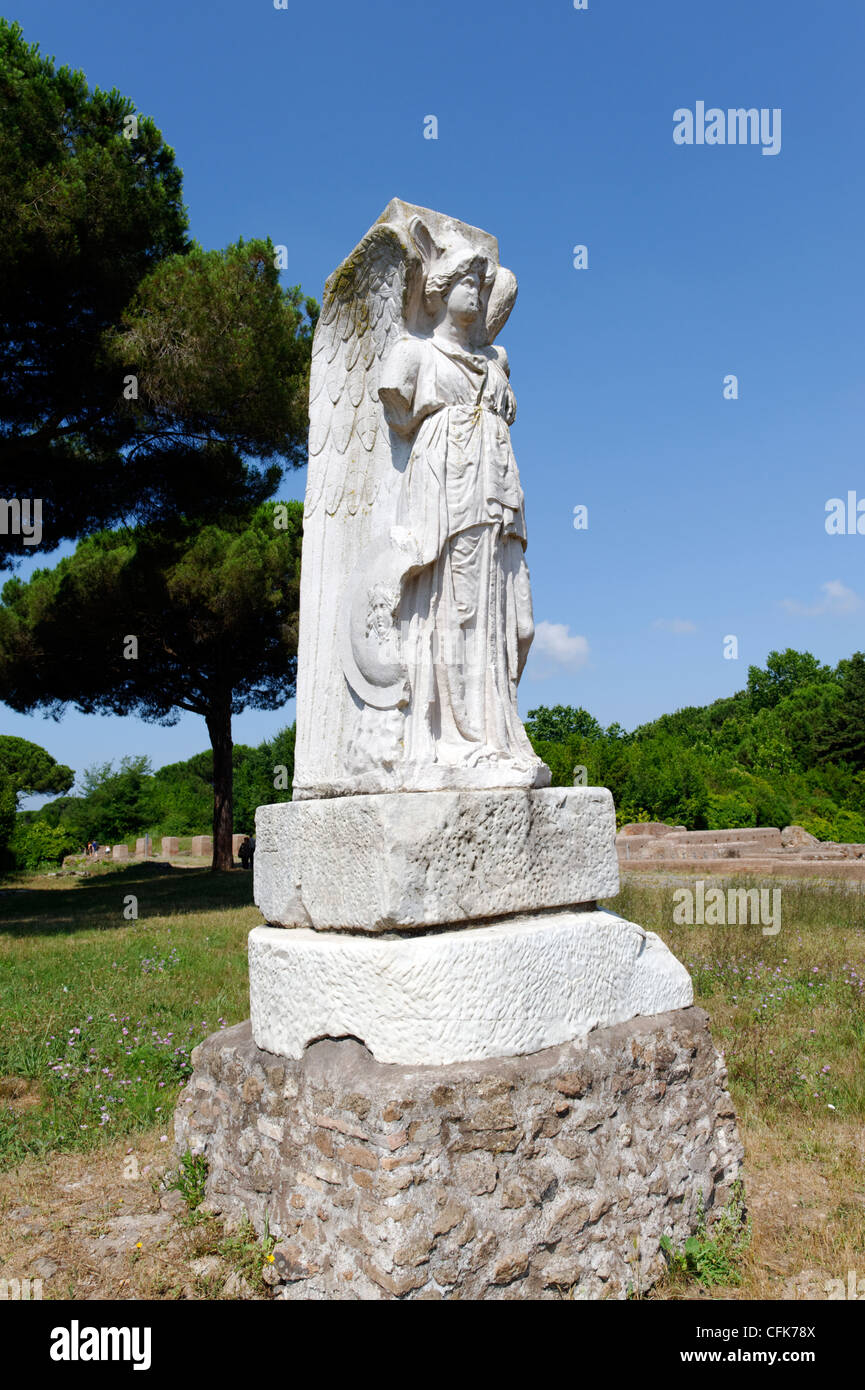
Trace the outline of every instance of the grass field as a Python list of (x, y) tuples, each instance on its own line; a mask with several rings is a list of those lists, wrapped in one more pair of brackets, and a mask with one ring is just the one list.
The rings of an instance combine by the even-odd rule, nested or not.
[(179, 869), (158, 863), (127, 867), (97, 866), (89, 876), (10, 880), (0, 895), (0, 1012), (0, 1101), (0, 1168), (55, 1150), (88, 1150), (112, 1138), (162, 1123), (168, 1135), (178, 1089), (190, 1072), (189, 1052), (205, 1035), (248, 1016), (246, 935), (259, 916), (252, 904), (251, 874), (212, 875), (207, 869)]
[[(145, 864), (126, 867), (98, 866), (87, 876), (7, 880), (0, 895), (0, 1213), (25, 1192), (41, 1195), (43, 1212), (70, 1200), (60, 1192), (99, 1180), (101, 1161), (117, 1178), (125, 1151), (147, 1153), (153, 1173), (172, 1162), (172, 1117), (177, 1094), (190, 1069), (189, 1054), (201, 1037), (248, 1016), (245, 935), (260, 918), (251, 901), (251, 875)], [(673, 926), (673, 883), (629, 881), (609, 907), (658, 932), (693, 973), (697, 1002), (709, 1011), (716, 1046), (725, 1052), (746, 1154), (746, 1194), (752, 1227), (751, 1247), (739, 1259), (734, 1281), (711, 1291), (714, 1297), (758, 1298), (794, 1296), (795, 1288), (865, 1270), (865, 895), (841, 887), (825, 889), (802, 882), (782, 886), (781, 931), (765, 937), (759, 927)], [(701, 1296), (695, 1281), (676, 1275), (652, 1296)], [(112, 1296), (128, 1296), (127, 1283), (114, 1284)], [(162, 1283), (163, 1297), (182, 1286)], [(129, 1285), (144, 1297), (144, 1284)]]
[[(865, 1276), (865, 898), (856, 885), (818, 886), (802, 880), (781, 884), (781, 929), (775, 936), (764, 936), (760, 926), (673, 926), (674, 883), (626, 880), (620, 895), (608, 906), (657, 932), (691, 971), (697, 1003), (709, 1012), (715, 1046), (726, 1055), (731, 1090), (746, 1151), (745, 1186), (754, 1239), (742, 1262), (741, 1285), (727, 1290), (727, 1296), (750, 1298), (790, 1297), (804, 1285), (824, 1298), (827, 1278), (847, 1280), (851, 1268)], [(717, 881), (721, 886), (767, 886), (744, 877)], [(681, 1293), (681, 1281), (673, 1280), (663, 1293)]]

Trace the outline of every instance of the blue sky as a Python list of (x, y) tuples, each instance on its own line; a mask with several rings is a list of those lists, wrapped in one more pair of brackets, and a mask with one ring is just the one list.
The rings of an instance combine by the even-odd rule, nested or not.
[[(193, 235), (208, 248), (267, 233), (289, 249), (287, 279), (319, 299), (325, 279), (395, 195), (489, 229), (521, 284), (517, 306), (504, 332), (519, 409), (513, 439), (527, 500), (528, 550), (539, 636), (521, 687), (521, 709), (560, 702), (586, 705), (602, 723), (632, 727), (663, 712), (732, 693), (772, 648), (808, 648), (829, 663), (865, 646), (865, 535), (826, 535), (826, 500), (865, 490), (863, 461), (863, 182), (861, 80), (865, 10), (859, 0), (731, 0), (713, 5), (652, 0), (590, 0), (584, 12), (568, 1), (420, 4), (397, 0), (274, 7), (273, 0), (152, 0), (140, 7), (109, 0), (8, 0), (3, 12), (49, 55), (84, 70), (92, 86), (117, 87), (157, 122), (179, 158)], [(128, 719), (68, 714), (59, 724), (4, 712), (3, 729), (33, 739), (76, 768), (127, 753), (147, 752), (158, 767), (208, 746), (203, 721), (188, 715), (170, 730)], [(767, 157), (757, 145), (675, 145), (673, 112), (705, 107), (781, 109), (781, 150)], [(293, 718), (293, 703), (275, 714), (248, 712), (235, 720), (236, 740), (256, 743)], [(304, 474), (296, 474), (281, 494), (303, 497)], [(588, 506), (588, 530), (574, 530), (573, 508)], [(724, 660), (723, 638), (738, 638), (739, 660)], [(738, 377), (739, 399), (723, 399), (726, 375)], [(572, 266), (577, 243), (588, 247), (588, 270)], [(438, 140), (423, 139), (424, 117), (438, 119)]]

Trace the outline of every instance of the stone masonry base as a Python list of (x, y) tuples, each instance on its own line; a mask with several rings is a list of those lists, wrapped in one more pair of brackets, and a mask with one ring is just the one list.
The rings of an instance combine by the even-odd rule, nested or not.
[(714, 1049), (704, 1011), (691, 1007), (602, 1028), (578, 1041), (524, 1056), (439, 1066), (379, 1064), (362, 1044), (350, 1039), (319, 1041), (295, 1062), (258, 1049), (247, 1022), (208, 1038), (193, 1053), (194, 1071), (181, 1097), (175, 1120), (178, 1149), (206, 1155), (209, 1165), (205, 1205), (233, 1220), (247, 1214), (260, 1234), (266, 1222), (278, 1241), (267, 1275), (282, 1298), (318, 1300), (404, 1298), (502, 1299), (625, 1298), (630, 1290), (647, 1289), (664, 1267), (658, 1241), (666, 1233), (677, 1248), (694, 1229), (701, 1200), (712, 1224), (739, 1173), (742, 1154), (723, 1064)]

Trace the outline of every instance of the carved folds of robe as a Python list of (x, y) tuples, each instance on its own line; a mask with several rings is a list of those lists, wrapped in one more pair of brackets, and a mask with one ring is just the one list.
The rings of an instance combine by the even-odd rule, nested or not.
[(413, 442), (397, 503), (397, 523), (411, 532), (417, 549), (418, 566), (404, 585), (400, 624), (401, 648), (411, 691), (411, 713), (406, 725), (404, 757), (407, 768), (438, 762), (461, 767), (506, 762), (525, 768), (537, 762), (517, 713), (517, 684), (533, 635), (530, 584), (524, 557), (526, 538), (523, 494), (508, 431), (516, 412), (503, 351), (492, 346), (472, 354), (427, 338), (406, 338), (397, 342), (383, 365), (379, 394), (389, 425)]

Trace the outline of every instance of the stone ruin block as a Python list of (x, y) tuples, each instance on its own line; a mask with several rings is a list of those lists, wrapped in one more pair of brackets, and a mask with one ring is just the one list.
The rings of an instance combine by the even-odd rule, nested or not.
[(671, 825), (661, 822), (640, 822), (638, 823), (628, 823), (622, 826), (619, 834), (623, 837), (664, 837), (675, 831), (683, 831), (684, 827)]
[(179, 852), (179, 841), (178, 837), (167, 836), (163, 836), (161, 840), (161, 845), (162, 855), (166, 857)]

